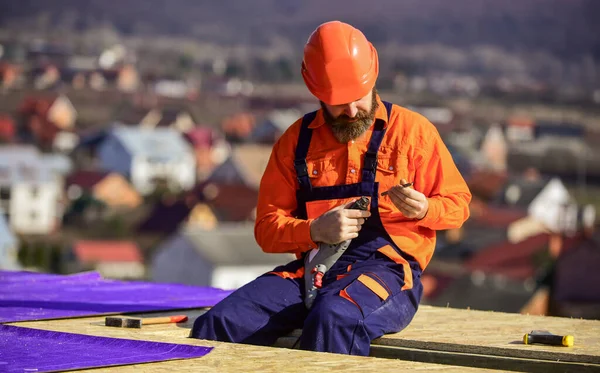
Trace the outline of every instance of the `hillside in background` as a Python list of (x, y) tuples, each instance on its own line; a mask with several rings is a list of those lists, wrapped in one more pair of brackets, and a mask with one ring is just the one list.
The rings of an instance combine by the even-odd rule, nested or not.
[(21, 0), (0, 2), (0, 26), (6, 29), (33, 28), (41, 25), (79, 30), (109, 24), (124, 34), (186, 36), (213, 43), (269, 46), (284, 38), (295, 46), (305, 41), (309, 33), (321, 22), (336, 19), (347, 21), (362, 29), (375, 44), (413, 45), (434, 42), (459, 48), (476, 45), (494, 45), (510, 51), (541, 50), (565, 60), (578, 59), (587, 54), (600, 59), (600, 2), (593, 0), (537, 0), (515, 1), (477, 0), (377, 0), (372, 2), (352, 0), (305, 1), (291, 0), (254, 0), (250, 1), (228, 0), (215, 1), (203, 0), (128, 0), (119, 2), (100, 0)]

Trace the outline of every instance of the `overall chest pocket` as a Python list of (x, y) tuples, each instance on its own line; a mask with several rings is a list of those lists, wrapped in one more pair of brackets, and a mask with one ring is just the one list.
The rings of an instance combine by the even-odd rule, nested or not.
[(333, 185), (337, 180), (338, 176), (338, 172), (335, 168), (334, 160), (331, 158), (323, 158), (321, 159), (307, 160), (307, 166), (308, 174), (311, 184), (315, 187), (329, 186)]

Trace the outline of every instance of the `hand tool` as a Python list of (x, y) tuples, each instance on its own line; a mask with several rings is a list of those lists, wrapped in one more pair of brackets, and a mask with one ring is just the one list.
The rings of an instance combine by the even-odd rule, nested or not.
[(574, 343), (574, 339), (572, 335), (559, 335), (553, 334), (548, 331), (540, 330), (534, 330), (529, 333), (524, 335), (523, 340), (523, 344), (535, 344), (533, 343), (552, 345), (572, 347)]
[(185, 315), (176, 315), (172, 316), (143, 318), (113, 317), (105, 317), (105, 326), (121, 327), (128, 328), (140, 328), (144, 325), (155, 324), (174, 323), (178, 323), (187, 321), (188, 317)]
[[(310, 255), (306, 255), (305, 260), (305, 275), (304, 273), (306, 295), (304, 300), (307, 308), (310, 309), (317, 294), (318, 289), (322, 287), (322, 279), (324, 275), (333, 265), (345, 251), (349, 247), (351, 240), (347, 240), (337, 244), (331, 244), (320, 243), (318, 251), (310, 261)], [(352, 209), (367, 210), (370, 203), (369, 198), (363, 196), (352, 204), (349, 208)]]
[[(413, 182), (409, 182), (409, 183), (398, 185), (403, 188), (409, 187), (413, 185)], [(389, 190), (387, 191), (385, 191), (380, 194), (382, 196), (386, 196), (388, 194)]]

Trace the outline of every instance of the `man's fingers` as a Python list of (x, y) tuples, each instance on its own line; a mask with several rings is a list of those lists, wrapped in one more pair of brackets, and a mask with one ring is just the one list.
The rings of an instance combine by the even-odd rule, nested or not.
[(343, 219), (343, 224), (349, 226), (361, 226), (364, 224), (365, 220), (364, 218), (351, 218), (347, 217)]
[(399, 198), (402, 201), (408, 205), (415, 209), (419, 209), (421, 206), (421, 202), (417, 200), (410, 198), (404, 195), (400, 195)]
[(396, 188), (390, 193), (395, 195), (415, 208), (420, 209), (426, 198), (422, 193), (411, 188)]
[(360, 229), (356, 229), (356, 226), (354, 230), (349, 230), (349, 229), (342, 232), (340, 232), (339, 238), (335, 241), (338, 243), (344, 242), (344, 241), (358, 237)]
[(404, 206), (396, 206), (401, 213), (406, 217), (412, 217), (414, 214), (414, 212), (413, 212)]
[[(428, 209), (428, 200), (424, 194), (412, 188), (412, 183), (408, 183), (408, 181), (404, 178), (400, 180), (400, 185), (393, 186), (387, 191), (387, 195), (396, 208), (405, 216), (409, 218), (422, 218)], [(404, 187), (401, 185), (405, 185), (410, 184)]]
[(357, 237), (358, 237), (359, 233), (357, 232), (352, 233), (348, 234), (346, 238), (345, 237), (344, 241), (348, 239), (353, 239)]
[(401, 210), (404, 210), (403, 213), (407, 212), (411, 212), (415, 210), (415, 208), (404, 201), (402, 199), (398, 198), (399, 199), (394, 200), (395, 205)]
[(414, 194), (412, 193), (416, 192), (415, 190), (410, 187), (402, 187), (401, 185), (398, 185), (391, 187), (387, 192), (388, 195), (395, 192), (396, 193), (400, 193), (411, 196), (414, 196)]
[(355, 218), (357, 219), (352, 218), (348, 218), (343, 222), (348, 226), (361, 226), (364, 224), (365, 220), (364, 218)]
[(391, 195), (390, 197), (395, 206), (399, 209), (402, 214), (408, 217), (412, 217), (416, 214), (417, 210), (417, 208), (412, 206), (407, 203), (401, 198), (394, 195)]
[(350, 209), (345, 209), (344, 212), (345, 216), (349, 218), (355, 219), (362, 218), (367, 218), (372, 215), (369, 211)]
[(361, 230), (361, 226), (355, 225), (351, 225), (353, 226), (347, 226), (345, 230), (348, 233), (355, 233), (360, 231)]
[(419, 197), (421, 193), (412, 188), (408, 187), (404, 188), (399, 187), (401, 188), (397, 188), (396, 191), (401, 194), (410, 198), (417, 199), (419, 199)]
[(411, 206), (418, 208), (420, 202), (416, 199), (409, 196), (402, 190), (402, 188), (392, 190), (390, 194), (394, 197), (405, 202), (406, 203)]

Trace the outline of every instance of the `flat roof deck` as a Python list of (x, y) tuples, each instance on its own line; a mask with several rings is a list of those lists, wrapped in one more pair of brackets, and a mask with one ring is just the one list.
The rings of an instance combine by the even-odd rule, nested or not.
[[(317, 367), (321, 372), (336, 371), (355, 371), (363, 373), (402, 369), (419, 370), (432, 370), (441, 369), (452, 372), (489, 371), (493, 369), (523, 371), (600, 371), (600, 321), (536, 316), (421, 306), (413, 322), (402, 332), (385, 336), (374, 341), (370, 357), (358, 357), (334, 354), (318, 353), (278, 347), (290, 347), (300, 334), (300, 330), (280, 339), (274, 347), (263, 347), (192, 339), (188, 338), (194, 319), (206, 311), (201, 309), (136, 314), (136, 316), (186, 314), (190, 318), (186, 323), (176, 324), (146, 325), (139, 329), (104, 327), (104, 316), (21, 322), (7, 324), (39, 329), (108, 337), (216, 347), (208, 355), (199, 358), (106, 368), (102, 370), (113, 372), (144, 371), (148, 372), (179, 371), (227, 372), (232, 371), (260, 372), (281, 371), (305, 371)], [(574, 347), (564, 347), (540, 345), (524, 345), (522, 341), (523, 335), (532, 330), (547, 330), (555, 334), (569, 334), (574, 336)]]

